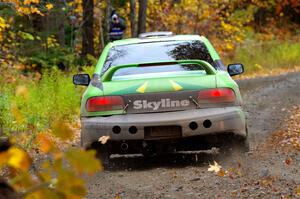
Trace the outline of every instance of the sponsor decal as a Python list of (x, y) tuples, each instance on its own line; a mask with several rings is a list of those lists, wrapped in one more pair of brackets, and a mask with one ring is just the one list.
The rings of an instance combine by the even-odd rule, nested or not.
[(186, 107), (190, 106), (190, 101), (188, 100), (179, 100), (163, 99), (159, 100), (161, 101), (157, 101), (139, 100), (135, 100), (133, 103), (133, 109), (139, 110), (140, 109), (147, 109), (158, 110), (161, 108), (171, 108), (182, 107)]

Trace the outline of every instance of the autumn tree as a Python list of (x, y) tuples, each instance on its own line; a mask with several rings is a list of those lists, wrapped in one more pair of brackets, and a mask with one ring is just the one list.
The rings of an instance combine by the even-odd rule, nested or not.
[(137, 36), (136, 23), (136, 0), (130, 0), (130, 16), (131, 32), (131, 37), (135, 37)]
[(105, 18), (105, 25), (106, 29), (105, 30), (106, 35), (105, 39), (107, 43), (109, 40), (109, 34), (110, 18), (112, 11), (112, 0), (106, 0)]
[(138, 34), (146, 32), (146, 24), (147, 12), (147, 8), (148, 0), (139, 0), (139, 7), (138, 24)]
[(83, 0), (83, 15), (82, 34), (82, 56), (85, 57), (89, 54), (92, 55), (94, 55), (94, 27), (93, 29), (94, 23), (94, 1), (92, 0)]
[(64, 8), (66, 5), (66, 1), (64, 0), (55, 0), (55, 4), (57, 7), (58, 8), (56, 12), (56, 18), (60, 20), (57, 20), (58, 24), (58, 41), (60, 45), (60, 46), (64, 47), (65, 45), (65, 15)]

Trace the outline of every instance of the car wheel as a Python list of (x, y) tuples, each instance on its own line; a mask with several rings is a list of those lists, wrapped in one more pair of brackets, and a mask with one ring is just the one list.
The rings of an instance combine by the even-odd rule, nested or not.
[(155, 150), (154, 146), (150, 146), (146, 147), (142, 149), (142, 153), (145, 158), (151, 158), (157, 155), (156, 151)]
[(108, 144), (104, 145), (98, 142), (93, 142), (95, 143), (92, 143), (90, 148), (96, 150), (96, 156), (101, 162), (104, 167), (105, 168), (109, 168), (110, 164), (110, 156), (109, 149), (107, 145)]
[(250, 144), (249, 142), (248, 129), (246, 125), (246, 137), (242, 138), (241, 139), (240, 145), (241, 145), (240, 147), (242, 152), (249, 152), (250, 150)]
[(248, 136), (248, 131), (246, 127), (246, 137), (234, 136), (230, 136), (223, 140), (220, 149), (220, 153), (221, 151), (222, 155), (231, 155), (233, 152), (243, 154), (249, 152), (250, 148), (250, 146)]

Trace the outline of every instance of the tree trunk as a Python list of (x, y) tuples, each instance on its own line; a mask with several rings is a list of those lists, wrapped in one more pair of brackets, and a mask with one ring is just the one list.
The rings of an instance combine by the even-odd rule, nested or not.
[(58, 9), (57, 14), (56, 12), (57, 18), (56, 17), (57, 21), (58, 35), (58, 41), (61, 47), (64, 47), (65, 45), (65, 27), (64, 23), (65, 19), (65, 14), (63, 9), (62, 9), (64, 6), (64, 1), (60, 0), (56, 0), (55, 4), (57, 5)]
[(140, 34), (146, 32), (146, 25), (147, 9), (147, 0), (139, 0), (139, 8), (138, 25), (138, 34)]
[(100, 52), (104, 49), (105, 45), (104, 38), (103, 23), (102, 24), (103, 16), (101, 8), (100, 10), (99, 25), (99, 38), (101, 46), (100, 45), (101, 50)]
[(133, 37), (137, 37), (136, 26), (136, 0), (130, 0), (130, 15), (131, 31), (131, 36)]
[(93, 28), (94, 20), (93, 16), (94, 14), (93, 12), (94, 8), (94, 4), (93, 0), (83, 0), (83, 17), (82, 36), (82, 57), (86, 57), (87, 54), (94, 55), (94, 44), (93, 37), (94, 39)]
[(105, 40), (107, 44), (109, 41), (109, 34), (110, 30), (109, 32), (110, 26), (110, 16), (112, 12), (112, 0), (106, 0), (106, 3), (107, 7), (106, 5), (105, 17), (106, 15), (105, 20), (105, 24), (106, 30), (105, 28), (106, 35)]

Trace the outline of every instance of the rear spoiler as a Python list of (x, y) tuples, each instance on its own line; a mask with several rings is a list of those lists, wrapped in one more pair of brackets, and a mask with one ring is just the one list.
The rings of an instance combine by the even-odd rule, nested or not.
[(122, 68), (139, 67), (159, 66), (163, 65), (180, 64), (186, 65), (191, 64), (195, 64), (203, 67), (208, 75), (212, 75), (216, 74), (216, 71), (212, 65), (207, 62), (203, 60), (180, 60), (176, 61), (169, 61), (157, 62), (149, 63), (131, 64), (114, 66), (110, 68), (103, 74), (102, 79), (103, 82), (110, 82), (113, 76), (116, 71)]

